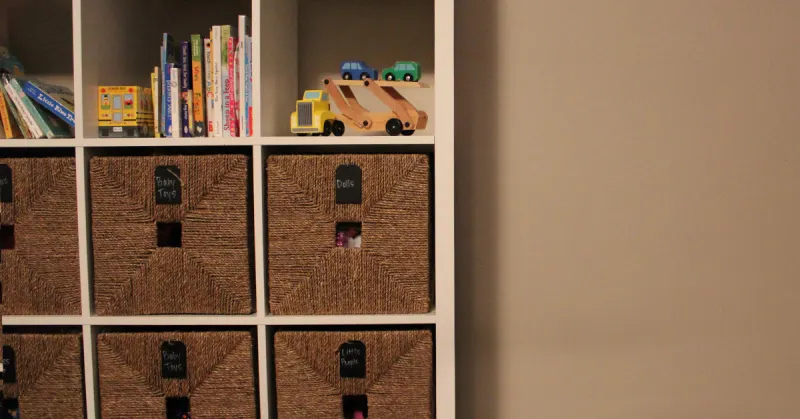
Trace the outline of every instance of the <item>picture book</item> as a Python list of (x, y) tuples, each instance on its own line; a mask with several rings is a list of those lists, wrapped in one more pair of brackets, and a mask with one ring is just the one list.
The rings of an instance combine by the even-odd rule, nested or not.
[(45, 138), (46, 136), (42, 128), (40, 128), (37, 122), (34, 118), (31, 110), (23, 100), (29, 101), (25, 95), (17, 91), (12, 84), (12, 79), (5, 75), (3, 77), (3, 86), (22, 119), (24, 123), (28, 128), (33, 139)]
[(70, 127), (74, 129), (75, 125), (74, 104), (74, 95), (71, 89), (48, 84), (33, 80), (29, 80), (24, 83), (23, 88), (25, 94), (40, 105), (59, 118)]
[(164, 73), (165, 80), (163, 84), (165, 87), (162, 97), (162, 103), (164, 103), (162, 114), (164, 121), (164, 137), (173, 137), (172, 103), (173, 100), (171, 84), (172, 80), (172, 74), (173, 64), (167, 64)]
[(10, 113), (11, 119), (13, 119), (12, 123), (16, 123), (16, 125), (22, 133), (22, 137), (26, 139), (31, 139), (32, 135), (27, 126), (21, 114), (17, 110), (15, 105), (6, 91), (1, 80), (0, 81), (0, 93), (2, 93), (3, 99), (6, 103), (6, 107)]
[(65, 122), (45, 108), (41, 106), (23, 91), (22, 85), (28, 81), (11, 77), (9, 80), (11, 86), (20, 97), (23, 104), (29, 111), (35, 122), (47, 138), (68, 138), (72, 136), (71, 127)]
[(232, 93), (230, 89), (229, 80), (229, 57), (233, 57), (229, 53), (229, 41), (233, 32), (231, 25), (223, 25), (221, 28), (220, 45), (221, 53), (221, 85), (222, 93), (221, 104), (222, 110), (221, 114), (222, 122), (222, 137), (231, 137), (230, 103), (230, 97)]
[(205, 113), (207, 120), (206, 128), (208, 137), (214, 137), (214, 128), (213, 117), (214, 113), (213, 92), (213, 76), (212, 43), (210, 37), (203, 40), (205, 45), (204, 51), (205, 85), (205, 100), (206, 106)]
[(192, 82), (191, 86), (192, 94), (193, 121), (192, 130), (194, 136), (205, 136), (205, 127), (204, 105), (205, 99), (203, 91), (205, 81), (203, 77), (204, 44), (200, 34), (191, 35), (191, 46)]
[(222, 137), (224, 129), (223, 124), (223, 112), (222, 73), (222, 60), (223, 50), (221, 42), (221, 26), (213, 26), (212, 31), (213, 35), (212, 40), (213, 64), (213, 81), (214, 85), (213, 89), (214, 97), (214, 137)]
[(191, 80), (191, 57), (190, 44), (187, 40), (180, 43), (180, 98), (181, 120), (181, 137), (191, 137), (192, 135), (189, 118), (189, 106), (192, 99), (189, 95)]
[[(163, 81), (162, 82), (162, 92), (166, 93), (168, 85), (166, 84), (167, 76), (167, 64), (175, 64), (175, 47), (174, 38), (169, 33), (165, 33), (162, 35), (161, 56), (161, 68)], [(164, 109), (161, 116), (161, 126), (165, 127), (167, 109), (166, 98), (162, 96), (161, 108)]]
[(22, 138), (22, 134), (7, 104), (6, 105), (5, 95), (0, 95), (0, 121), (2, 123), (4, 134), (6, 139)]
[(228, 117), (229, 133), (231, 137), (238, 137), (237, 126), (237, 114), (238, 108), (236, 102), (236, 88), (238, 84), (236, 81), (236, 73), (237, 69), (236, 60), (236, 51), (238, 47), (237, 38), (233, 36), (228, 38), (228, 77), (227, 81), (228, 99)]
[(153, 74), (151, 72), (151, 85), (154, 121), (154, 136), (157, 138), (161, 137), (160, 127), (160, 96), (159, 98), (160, 85), (159, 68), (155, 66)]
[(248, 72), (247, 67), (249, 64), (248, 53), (248, 49), (250, 26), (249, 18), (245, 15), (240, 15), (238, 21), (238, 33), (239, 45), (237, 49), (237, 95), (236, 99), (237, 103), (237, 120), (239, 136), (249, 136), (247, 130), (248, 126), (247, 109), (247, 82)]
[(181, 138), (181, 98), (180, 94), (181, 72), (179, 66), (171, 66), (170, 83), (171, 109), (172, 138)]
[(245, 106), (246, 136), (250, 137), (254, 135), (253, 130), (253, 115), (252, 111), (253, 105), (252, 64), (252, 59), (253, 55), (252, 50), (252, 37), (247, 35), (246, 40), (245, 69), (245, 100), (246, 104)]

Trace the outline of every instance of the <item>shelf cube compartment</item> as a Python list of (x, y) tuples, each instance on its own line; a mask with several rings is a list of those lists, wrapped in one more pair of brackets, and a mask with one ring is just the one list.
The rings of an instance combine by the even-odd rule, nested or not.
[(365, 417), (388, 418), (431, 418), (433, 407), (433, 348), (432, 333), (428, 330), (407, 330), (403, 331), (364, 331), (342, 332), (314, 331), (277, 331), (274, 338), (274, 351), (278, 417), (282, 419), (353, 417), (354, 411), (360, 411)]
[(206, 332), (136, 332), (100, 333), (97, 337), (97, 348), (99, 392), (102, 417), (166, 417), (179, 417), (190, 410), (193, 417), (255, 419), (257, 415), (255, 368), (253, 350), (253, 334), (247, 331), (210, 331)]
[(249, 156), (231, 154), (227, 155), (127, 156), (94, 157), (90, 160), (93, 255), (94, 259), (94, 310), (100, 315), (213, 314), (249, 314), (253, 312), (254, 263), (252, 247), (252, 213)]
[(75, 158), (70, 157), (0, 158), (0, 281), (2, 285), (4, 315), (77, 315), (81, 313), (76, 180)]
[(71, 419), (84, 419), (84, 401), (81, 334), (77, 333), (49, 334), (30, 333), (23, 334), (7, 333), (2, 336), (4, 369), (3, 386), (4, 408), (9, 403), (13, 403), (21, 417), (29, 417)]
[(430, 172), (429, 157), (424, 154), (337, 154), (331, 155), (270, 155), (267, 160), (267, 179), (269, 294), (270, 312), (277, 315), (404, 314), (429, 312), (431, 303), (430, 196)]

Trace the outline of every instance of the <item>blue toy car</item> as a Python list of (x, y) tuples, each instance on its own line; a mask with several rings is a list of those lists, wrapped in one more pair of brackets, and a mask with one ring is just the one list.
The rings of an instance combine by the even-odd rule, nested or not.
[(359, 79), (367, 79), (378, 80), (378, 73), (377, 69), (371, 67), (362, 61), (344, 61), (341, 66), (341, 77), (346, 80)]

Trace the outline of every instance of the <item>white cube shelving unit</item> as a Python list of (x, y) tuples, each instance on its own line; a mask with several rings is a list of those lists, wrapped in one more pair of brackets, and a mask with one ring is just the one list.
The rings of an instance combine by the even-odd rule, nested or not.
[[(251, 326), (257, 333), (260, 409), (262, 418), (274, 417), (271, 375), (271, 328), (279, 326), (332, 326), (425, 325), (435, 330), (435, 396), (436, 418), (455, 418), (454, 230), (454, 0), (411, 0), (398, 3), (365, 0), (40, 0), (8, 0), (6, 20), (0, 26), (0, 39), (7, 39), (12, 50), (23, 60), (30, 75), (75, 88), (76, 102), (76, 138), (51, 140), (0, 140), (0, 155), (53, 148), (74, 150), (77, 165), (80, 273), (82, 308), (81, 316), (3, 316), (3, 326), (74, 326), (83, 328), (87, 418), (100, 418), (96, 377), (95, 338), (100, 326)], [(434, 157), (435, 310), (423, 315), (278, 316), (269, 314), (266, 295), (264, 177), (266, 155), (288, 147), (299, 152), (323, 149), (350, 152), (383, 150), (428, 152)], [(90, 208), (88, 189), (88, 160), (93, 156), (124, 148), (169, 148), (186, 146), (247, 149), (252, 158), (256, 271), (256, 314), (244, 316), (97, 316), (93, 313)], [(249, 138), (107, 139), (97, 137), (96, 89), (98, 85), (149, 85), (148, 74), (157, 63), (161, 32), (170, 32), (178, 39), (187, 39), (190, 33), (204, 33), (213, 24), (235, 24), (238, 14), (250, 15), (254, 42), (254, 128), (257, 135)], [(289, 135), (289, 115), (303, 90), (321, 88), (320, 79), (336, 71), (339, 61), (360, 58), (381, 67), (406, 58), (421, 62), (429, 88), (404, 93), (411, 102), (431, 116), (427, 129), (407, 137), (348, 135), (341, 137), (296, 137)], [(61, 33), (29, 29), (42, 24), (54, 25)], [(361, 101), (367, 108), (381, 104)]]

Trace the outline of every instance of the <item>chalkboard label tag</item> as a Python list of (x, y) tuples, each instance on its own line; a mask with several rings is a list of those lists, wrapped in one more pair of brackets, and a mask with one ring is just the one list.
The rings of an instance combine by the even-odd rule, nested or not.
[(16, 383), (17, 379), (16, 374), (16, 358), (14, 350), (12, 347), (5, 345), (2, 348), (3, 374), (3, 382), (6, 384), (11, 384)]
[(179, 341), (166, 341), (161, 344), (161, 354), (162, 378), (169, 379), (187, 379), (187, 352), (185, 344)]
[(362, 204), (362, 170), (358, 165), (351, 164), (337, 166), (335, 178), (335, 200), (336, 204)]
[(339, 349), (340, 378), (366, 378), (366, 348), (365, 344), (359, 341), (349, 341), (342, 344)]
[(0, 202), (4, 203), (8, 203), (12, 202), (13, 198), (13, 192), (12, 173), (11, 169), (8, 165), (2, 164), (0, 166)]
[(182, 183), (180, 179), (180, 169), (176, 166), (158, 166), (155, 170), (155, 192), (156, 204), (166, 204), (168, 205), (181, 204), (182, 200)]

